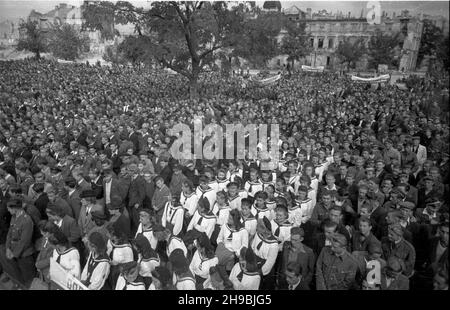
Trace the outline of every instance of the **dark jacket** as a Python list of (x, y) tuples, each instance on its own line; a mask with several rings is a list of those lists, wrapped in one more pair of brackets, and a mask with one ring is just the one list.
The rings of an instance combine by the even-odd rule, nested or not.
[(133, 181), (132, 179), (130, 186), (129, 185), (128, 195), (129, 201), (128, 206), (132, 207), (136, 204), (137, 204), (141, 207), (145, 198), (145, 183), (146, 183), (145, 179), (141, 176), (137, 176)]
[(32, 239), (33, 235), (34, 225), (32, 220), (30, 216), (24, 211), (20, 215), (12, 217), (11, 220), (10, 229), (9, 227), (6, 243), (6, 248), (10, 249), (14, 255), (15, 258), (21, 258), (31, 256), (34, 252), (34, 245)]
[(64, 234), (73, 245), (80, 241), (81, 235), (80, 228), (79, 228), (75, 219), (67, 215), (65, 215), (62, 222), (61, 229)]
[(296, 253), (296, 257), (295, 261), (302, 269), (302, 280), (300, 284), (304, 283), (304, 286), (309, 287), (314, 275), (314, 271), (315, 267), (316, 257), (312, 249), (303, 244), (303, 251), (294, 252), (291, 250), (292, 246), (290, 241), (286, 241), (283, 246), (281, 263), (279, 264), (278, 273), (278, 287), (281, 288), (287, 289), (288, 285), (285, 278), (285, 272), (290, 261), (290, 253)]

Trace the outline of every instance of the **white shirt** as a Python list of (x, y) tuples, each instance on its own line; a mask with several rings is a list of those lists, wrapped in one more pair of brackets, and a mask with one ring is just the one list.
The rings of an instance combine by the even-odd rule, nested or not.
[(167, 202), (164, 208), (162, 219), (162, 226), (165, 227), (169, 226), (168, 224), (174, 225), (173, 226), (172, 233), (175, 235), (179, 235), (181, 231), (183, 226), (184, 216), (184, 210), (182, 206), (180, 206), (174, 207), (171, 202)]
[(264, 276), (265, 275), (269, 274), (273, 267), (275, 263), (278, 253), (278, 243), (276, 239), (265, 240), (261, 238), (259, 234), (257, 233), (254, 238), (252, 242), (251, 247), (255, 254), (259, 257), (266, 260), (264, 264), (261, 266), (261, 270)]
[(112, 178), (110, 181), (105, 183), (105, 203), (108, 204), (111, 202), (110, 197), (112, 181)]
[(176, 286), (177, 290), (196, 290), (196, 284), (195, 279), (189, 276), (190, 277), (183, 277), (179, 278), (174, 272), (173, 277), (173, 284)]
[(238, 231), (231, 230), (227, 223), (222, 226), (217, 239), (217, 244), (222, 242), (227, 249), (235, 253), (239, 257), (241, 248), (248, 246), (248, 233), (246, 229), (242, 228)]
[(187, 196), (182, 192), (180, 196), (180, 202), (183, 207), (185, 210), (185, 212), (188, 212), (190, 216), (193, 216), (197, 208), (198, 198), (197, 194), (194, 192)]
[[(214, 230), (216, 222), (216, 217), (212, 215), (200, 215), (200, 214), (197, 209), (188, 226), (187, 231), (194, 229), (194, 228), (201, 232), (205, 232), (207, 234), (208, 238), (211, 238), (212, 233)], [(200, 221), (201, 220), (201, 224), (198, 224)]]
[[(242, 270), (240, 264), (236, 263), (232, 269), (229, 278), (232, 283), (235, 290), (258, 290), (260, 284), (261, 278), (258, 272), (252, 273), (246, 272)], [(238, 276), (242, 271), (242, 280), (238, 280)]]
[(128, 244), (116, 245), (111, 242), (111, 240), (108, 240), (107, 247), (107, 253), (110, 257), (111, 253), (112, 253), (111, 265), (118, 265), (124, 263), (130, 262), (134, 260), (133, 252), (131, 246)]
[(208, 279), (210, 278), (210, 274), (209, 273), (210, 267), (215, 267), (218, 263), (218, 258), (214, 256), (213, 258), (209, 259), (200, 257), (199, 251), (197, 250), (194, 254), (191, 263), (189, 267), (194, 276), (196, 275), (204, 279)]
[(218, 206), (217, 201), (212, 210), (213, 214), (217, 217), (217, 221), (216, 224), (220, 226), (223, 226), (228, 221), (229, 213), (231, 209), (229, 206), (230, 205), (226, 205), (221, 207)]
[(142, 223), (140, 223), (137, 230), (135, 237), (139, 234), (141, 234), (145, 237), (146, 237), (150, 244), (152, 248), (152, 249), (156, 250), (156, 248), (158, 241), (156, 237), (155, 237), (153, 233), (153, 229), (151, 227), (149, 228), (144, 229), (142, 225)]
[(123, 289), (130, 290), (145, 290), (145, 284), (142, 282), (135, 282), (131, 283), (129, 282), (127, 283), (125, 279), (122, 275), (119, 275), (116, 286), (115, 290), (125, 290)]
[(56, 261), (58, 262), (58, 257), (59, 259), (59, 263), (67, 272), (73, 276), (78, 279), (80, 278), (80, 273), (81, 269), (80, 264), (80, 257), (79, 253), (77, 249), (72, 247), (68, 249), (61, 253), (58, 252), (56, 248), (55, 250), (54, 248), (52, 258)]
[(187, 249), (184, 242), (179, 238), (175, 236), (171, 236), (168, 241), (166, 252), (167, 252), (167, 256), (169, 257), (172, 252), (176, 249), (180, 249), (183, 251), (185, 258), (187, 255)]
[(109, 275), (110, 271), (110, 264), (108, 259), (94, 259), (91, 252), (90, 253), (86, 264), (81, 275), (81, 280), (84, 281), (88, 279), (88, 269), (90, 261), (97, 263), (97, 266), (93, 269), (88, 287), (91, 290), (100, 290), (104, 285)]

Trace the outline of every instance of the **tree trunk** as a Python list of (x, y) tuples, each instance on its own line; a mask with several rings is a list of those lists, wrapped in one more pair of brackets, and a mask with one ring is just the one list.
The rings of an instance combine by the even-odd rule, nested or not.
[(198, 92), (198, 88), (197, 77), (192, 77), (189, 82), (189, 86), (190, 96), (191, 99), (197, 99), (199, 96)]
[(200, 71), (200, 69), (199, 62), (192, 59), (192, 74), (189, 80), (190, 85), (189, 83), (190, 98), (192, 99), (196, 99), (199, 97), (198, 90), (198, 79)]

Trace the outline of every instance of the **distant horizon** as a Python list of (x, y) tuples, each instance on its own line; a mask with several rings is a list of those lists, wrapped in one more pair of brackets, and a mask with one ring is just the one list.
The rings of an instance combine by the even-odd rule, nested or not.
[[(56, 5), (63, 3), (79, 7), (83, 2), (83, 0), (39, 0), (35, 1), (25, 0), (0, 0), (0, 22), (8, 20), (14, 21), (28, 16), (33, 9), (41, 13), (46, 13), (54, 9)], [(394, 12), (399, 13), (403, 10), (409, 10), (413, 16), (420, 13), (437, 16), (442, 16), (449, 19), (449, 1), (380, 1), (382, 11), (386, 11), (390, 15)], [(295, 6), (304, 11), (310, 7), (314, 13), (324, 9), (330, 12), (335, 13), (341, 11), (346, 14), (351, 11), (352, 16), (359, 16), (362, 9), (366, 9), (367, 1), (281, 1), (282, 7), (284, 9)], [(143, 7), (150, 7), (151, 1), (139, 0), (137, 1), (130, 1), (132, 4)], [(262, 7), (264, 1), (256, 1), (257, 5)]]

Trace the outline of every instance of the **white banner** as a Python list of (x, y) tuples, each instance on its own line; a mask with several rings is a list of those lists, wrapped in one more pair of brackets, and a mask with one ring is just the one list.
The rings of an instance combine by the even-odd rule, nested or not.
[(304, 65), (303, 64), (301, 68), (303, 71), (314, 72), (323, 72), (324, 70), (324, 66), (319, 66), (315, 67)]
[(261, 79), (259, 80), (254, 77), (251, 77), (251, 81), (258, 84), (262, 86), (267, 85), (274, 83), (280, 79), (281, 78), (281, 74), (277, 74), (277, 75), (264, 79)]
[(50, 258), (50, 279), (59, 286), (65, 290), (90, 290), (84, 285), (77, 279), (65, 271), (65, 269), (52, 258)]
[(377, 77), (371, 78), (363, 78), (352, 75), (351, 78), (352, 81), (363, 82), (367, 82), (371, 83), (376, 82), (387, 82), (391, 76), (388, 74), (384, 75), (381, 75)]

